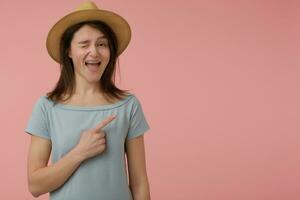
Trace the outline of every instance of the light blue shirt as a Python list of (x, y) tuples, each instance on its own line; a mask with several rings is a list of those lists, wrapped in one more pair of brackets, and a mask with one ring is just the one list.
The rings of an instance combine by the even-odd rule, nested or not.
[(116, 114), (117, 118), (112, 121), (102, 129), (106, 134), (106, 149), (102, 153), (84, 161), (81, 164), (65, 183), (60, 187), (54, 191), (50, 192), (50, 200), (133, 200), (132, 195), (128, 183), (127, 178), (124, 146), (126, 141), (141, 135), (150, 129), (143, 112), (140, 102), (136, 96), (132, 93), (124, 99), (113, 104), (93, 106), (83, 106), (56, 104), (45, 96), (41, 96), (35, 103), (25, 132), (51, 140), (52, 144), (51, 161), (54, 164), (72, 149), (76, 146), (79, 141), (82, 132), (95, 126), (109, 116)]

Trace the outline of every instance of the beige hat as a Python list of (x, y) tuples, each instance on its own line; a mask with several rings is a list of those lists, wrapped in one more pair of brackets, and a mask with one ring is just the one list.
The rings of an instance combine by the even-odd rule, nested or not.
[(101, 21), (105, 23), (112, 29), (115, 34), (117, 38), (118, 47), (117, 51), (117, 55), (119, 55), (125, 50), (129, 43), (131, 38), (131, 31), (130, 27), (128, 23), (124, 18), (117, 14), (113, 12), (106, 10), (99, 9), (93, 2), (85, 2), (77, 7), (74, 11), (68, 14), (59, 20), (51, 29), (48, 34), (46, 44), (47, 50), (49, 54), (56, 62), (60, 63), (60, 40), (63, 34), (67, 28), (75, 24), (86, 21), (93, 20), (97, 20)]

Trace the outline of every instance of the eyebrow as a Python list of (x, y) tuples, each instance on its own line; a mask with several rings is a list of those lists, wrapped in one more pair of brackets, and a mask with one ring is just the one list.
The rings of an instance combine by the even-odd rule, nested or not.
[[(91, 40), (85, 40), (78, 42), (78, 44), (85, 44), (89, 42)], [(103, 35), (103, 36), (98, 37), (97, 41), (99, 39), (107, 39), (107, 37)]]

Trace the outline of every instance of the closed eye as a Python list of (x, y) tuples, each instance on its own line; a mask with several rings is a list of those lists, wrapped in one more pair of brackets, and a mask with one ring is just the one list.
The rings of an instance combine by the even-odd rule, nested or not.
[[(101, 43), (96, 46), (107, 46), (107, 44), (105, 43)], [(84, 45), (79, 47), (84, 48), (88, 47), (88, 45)]]

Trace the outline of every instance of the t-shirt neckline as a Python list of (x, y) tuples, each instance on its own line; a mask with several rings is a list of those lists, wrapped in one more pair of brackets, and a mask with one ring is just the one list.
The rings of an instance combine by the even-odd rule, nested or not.
[[(131, 99), (133, 96), (134, 95), (130, 94), (122, 100), (119, 100), (118, 102), (111, 104), (102, 105), (86, 106), (72, 105), (68, 104), (56, 103), (55, 106), (56, 106), (63, 109), (74, 110), (103, 110), (110, 109), (118, 107), (122, 105)], [(50, 101), (53, 103), (51, 100)]]

